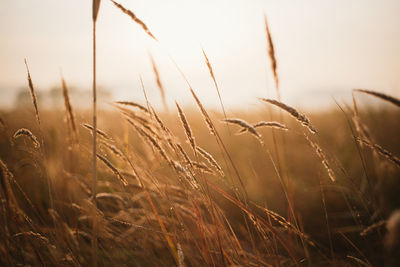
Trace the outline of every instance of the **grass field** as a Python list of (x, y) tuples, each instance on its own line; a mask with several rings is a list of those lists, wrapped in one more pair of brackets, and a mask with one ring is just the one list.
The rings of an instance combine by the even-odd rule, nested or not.
[[(400, 100), (374, 91), (348, 89), (353, 103), (338, 102), (336, 108), (326, 111), (306, 113), (281, 102), (277, 89), (277, 99), (258, 99), (264, 107), (249, 113), (246, 107), (237, 107), (226, 112), (220, 97), (221, 109), (209, 110), (188, 80), (187, 90), (191, 92), (193, 105), (154, 109), (151, 102), (113, 102), (110, 109), (78, 110), (70, 100), (67, 85), (63, 82), (64, 107), (46, 109), (36, 102), (34, 78), (28, 73), (27, 89), (32, 95), (32, 106), (0, 111), (0, 239), (0, 265), (5, 266), (301, 266), (398, 266), (400, 262), (400, 158), (400, 123)], [(272, 38), (267, 27), (266, 33), (272, 72), (278, 90), (279, 82)], [(155, 38), (144, 23), (121, 5), (114, 3), (151, 37)], [(365, 97), (377, 99), (381, 105), (371, 106), (362, 105)], [(205, 61), (218, 92), (218, 85), (208, 58), (204, 52)], [(158, 71), (154, 65), (154, 72), (160, 92), (164, 94)], [(100, 1), (94, 1), (93, 20), (95, 24)], [(96, 90), (96, 64), (94, 60), (94, 90)], [(93, 167), (93, 157), (98, 160)]]

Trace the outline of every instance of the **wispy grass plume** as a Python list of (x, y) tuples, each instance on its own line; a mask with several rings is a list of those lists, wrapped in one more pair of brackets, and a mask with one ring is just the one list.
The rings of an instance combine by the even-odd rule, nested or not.
[(225, 110), (220, 93), (219, 87), (216, 80), (213, 69), (210, 62), (208, 57), (203, 48), (202, 47), (202, 52), (204, 57), (209, 71), (215, 86), (219, 99), (224, 116), (225, 119), (227, 119), (226, 113)]
[[(113, 139), (107, 134), (103, 131), (99, 129), (96, 129), (96, 133), (100, 135), (101, 137), (110, 141)], [(94, 128), (90, 125), (86, 123), (82, 123), (81, 126), (89, 130), (93, 135), (93, 132)]]
[(221, 175), (222, 176), (224, 176), (224, 172), (223, 172), (221, 167), (220, 166), (217, 162), (212, 155), (200, 147), (198, 146), (197, 145), (196, 149), (202, 157), (206, 159)]
[(13, 136), (14, 139), (16, 139), (22, 136), (25, 136), (29, 138), (33, 143), (36, 148), (39, 148), (40, 146), (40, 144), (38, 140), (34, 134), (29, 130), (25, 128), (20, 128), (22, 129), (18, 129)]
[(159, 89), (161, 96), (163, 104), (164, 107), (166, 111), (168, 111), (168, 107), (166, 101), (165, 90), (163, 84), (162, 84), (158, 69), (154, 60), (154, 59), (150, 53), (149, 54), (149, 55), (151, 62), (157, 85), (157, 86)]
[(244, 128), (248, 131), (253, 135), (259, 139), (261, 138), (261, 136), (252, 125), (241, 119), (240, 119), (234, 118), (236, 119), (227, 119), (221, 120), (229, 123), (238, 125)]
[(394, 97), (387, 95), (383, 93), (378, 92), (370, 90), (360, 89), (354, 89), (355, 92), (358, 92), (367, 94), (371, 95), (388, 102), (393, 104), (397, 106), (398, 107), (400, 107), (400, 100)]
[(113, 172), (125, 186), (129, 184), (128, 183), (124, 177), (123, 177), (119, 171), (108, 159), (103, 156), (99, 154), (97, 154), (97, 158), (99, 158), (109, 169), (113, 171)]
[(279, 101), (271, 99), (261, 98), (259, 99), (261, 100), (274, 105), (278, 107), (287, 112), (304, 126), (307, 127), (310, 132), (314, 134), (317, 133), (317, 132), (313, 126), (311, 124), (310, 120), (303, 114), (302, 114), (295, 109)]
[(275, 54), (275, 49), (274, 45), (269, 28), (267, 18), (265, 14), (264, 16), (265, 28), (267, 37), (268, 49), (268, 55), (270, 59), (272, 72), (274, 77), (276, 89), (278, 100), (282, 99), (281, 98), (280, 96), (279, 83), (279, 78), (277, 72), (277, 62)]
[(62, 90), (64, 99), (64, 103), (67, 113), (67, 118), (73, 132), (74, 138), (76, 142), (78, 137), (74, 113), (73, 110), (70, 100), (68, 90), (68, 88), (64, 78), (62, 76), (61, 80), (62, 84)]
[(196, 152), (196, 146), (195, 139), (194, 137), (191, 129), (185, 115), (183, 111), (177, 102), (175, 102), (178, 110), (179, 117), (183, 126), (185, 130), (186, 135), (189, 141), (194, 152), (195, 154)]
[(39, 125), (40, 125), (40, 120), (39, 111), (38, 109), (37, 100), (33, 83), (31, 77), (29, 69), (26, 58), (24, 61), (26, 66), (27, 71), (27, 75), (29, 87), (30, 92), (32, 99), (32, 101), (34, 106), (36, 118)]
[[(253, 125), (254, 128), (268, 127), (282, 130), (286, 131), (289, 129), (286, 126), (278, 122), (272, 121), (268, 122), (264, 121), (261, 121)], [(240, 134), (245, 132), (249, 129), (246, 128), (244, 128), (237, 133)]]
[(333, 170), (332, 170), (325, 154), (321, 148), (317, 143), (313, 141), (306, 135), (305, 136), (305, 137), (313, 148), (314, 148), (316, 153), (321, 160), (321, 161), (323, 165), (327, 171), (329, 178), (334, 182), (336, 181), (336, 177)]
[(144, 31), (152, 38), (155, 40), (157, 40), (153, 34), (150, 31), (146, 24), (135, 15), (132, 11), (127, 9), (120, 4), (112, 0), (111, 0), (115, 6), (119, 8), (122, 12), (126, 14), (134, 21), (141, 26)]
[(357, 138), (357, 141), (361, 144), (363, 144), (372, 149), (379, 154), (384, 157), (391, 161), (399, 167), (400, 167), (400, 159), (387, 150), (380, 146), (381, 145), (370, 143), (369, 141), (359, 138)]
[(117, 101), (114, 103), (121, 105), (129, 106), (137, 108), (147, 113), (149, 113), (149, 112), (148, 108), (147, 108), (140, 104), (135, 102), (129, 101)]

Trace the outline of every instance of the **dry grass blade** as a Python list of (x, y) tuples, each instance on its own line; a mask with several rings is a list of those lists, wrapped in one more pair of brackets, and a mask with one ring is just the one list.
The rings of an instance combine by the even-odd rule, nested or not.
[(97, 20), (99, 10), (100, 6), (101, 0), (93, 0), (92, 5), (92, 18), (95, 23)]
[(3, 128), (7, 128), (6, 124), (3, 118), (0, 116), (0, 126)]
[(117, 101), (114, 103), (121, 105), (130, 106), (135, 107), (147, 113), (149, 113), (149, 112), (148, 108), (147, 108), (142, 105), (141, 104), (130, 101)]
[(355, 126), (356, 130), (361, 138), (368, 140), (371, 140), (371, 136), (369, 132), (368, 128), (361, 120), (359, 116), (358, 106), (354, 94), (354, 90), (352, 93), (352, 97), (354, 112), (352, 111), (350, 107), (348, 107), (348, 109), (352, 115), (352, 120)]
[(152, 38), (155, 40), (157, 40), (153, 34), (150, 31), (146, 24), (135, 15), (132, 11), (127, 9), (120, 4), (116, 2), (113, 0), (111, 0), (115, 6), (119, 8), (122, 12), (128, 15), (134, 21), (141, 26), (144, 31)]
[(397, 165), (397, 167), (400, 167), (400, 159), (394, 155), (390, 152), (380, 146), (381, 145), (370, 143), (369, 141), (359, 138), (357, 138), (357, 141), (361, 144), (363, 144), (369, 147), (382, 156), (393, 162), (393, 163)]
[(271, 65), (271, 67), (273, 74), (275, 82), (277, 95), (278, 99), (280, 100), (279, 82), (279, 78), (277, 72), (277, 62), (275, 54), (275, 50), (274, 46), (270, 32), (266, 15), (264, 15), (264, 19), (266, 32), (267, 37), (268, 49), (268, 54), (270, 59)]
[(146, 101), (147, 109), (149, 112), (150, 110), (150, 105), (146, 92), (144, 84), (141, 76), (139, 74), (139, 79), (141, 83), (142, 91)]
[(190, 86), (190, 91), (196, 102), (197, 106), (198, 106), (207, 125), (211, 134), (216, 136), (216, 131), (210, 117), (209, 116), (204, 107), (191, 87)]
[(185, 130), (186, 135), (189, 141), (194, 152), (195, 154), (196, 152), (196, 146), (195, 139), (194, 137), (191, 129), (184, 113), (183, 112), (183, 111), (177, 102), (174, 103), (176, 104), (178, 111), (179, 117), (183, 126)]
[(273, 211), (258, 205), (255, 205), (259, 208), (265, 211), (265, 212), (268, 216), (278, 223), (284, 228), (287, 230), (292, 232), (303, 238), (303, 239), (307, 241), (307, 243), (313, 246), (315, 246), (314, 242), (312, 241), (308, 235), (304, 233), (297, 229), (297, 227), (287, 220), (284, 217)]
[(75, 119), (74, 113), (72, 107), (69, 96), (68, 89), (67, 85), (63, 77), (61, 78), (62, 82), (62, 88), (64, 100), (65, 108), (66, 108), (68, 121), (70, 122), (71, 126), (74, 136), (75, 139), (79, 138), (78, 137)]
[(314, 148), (316, 153), (321, 160), (321, 161), (323, 165), (327, 171), (329, 178), (334, 182), (336, 181), (336, 177), (327, 159), (325, 154), (318, 144), (313, 141), (306, 135), (305, 134), (305, 138), (309, 141), (310, 145)]
[(387, 95), (383, 93), (378, 92), (370, 90), (360, 89), (355, 89), (352, 91), (359, 92), (367, 94), (374, 96), (383, 100), (391, 103), (397, 106), (398, 107), (400, 107), (400, 100), (394, 97)]
[(92, 60), (92, 69), (93, 73), (92, 80), (92, 120), (93, 129), (92, 134), (93, 136), (92, 147), (92, 198), (94, 207), (93, 211), (92, 232), (93, 236), (91, 241), (92, 249), (92, 262), (93, 266), (97, 267), (98, 257), (98, 234), (97, 223), (98, 225), (97, 216), (97, 203), (96, 199), (97, 187), (97, 158), (96, 160), (97, 152), (97, 77), (97, 66), (96, 59), (97, 61), (96, 34), (96, 23), (99, 10), (100, 6), (100, 0), (93, 0), (92, 5), (92, 42), (93, 46), (92, 51), (93, 55)]
[(17, 130), (13, 136), (14, 139), (16, 139), (22, 136), (25, 136), (29, 138), (33, 143), (36, 148), (39, 148), (40, 146), (40, 142), (39, 144), (38, 140), (34, 134), (29, 130), (25, 128), (21, 128)]
[[(182, 173), (186, 180), (193, 189), (198, 189), (199, 187), (199, 185), (195, 179), (193, 174), (187, 170), (187, 169), (177, 162), (176, 161), (172, 161), (172, 165), (174, 169), (177, 173)], [(197, 167), (196, 165), (191, 163), (191, 167), (196, 169)], [(211, 173), (213, 172), (210, 169)], [(205, 166), (208, 170), (207, 166)]]
[(39, 240), (47, 245), (50, 245), (50, 243), (48, 239), (39, 233), (36, 233), (32, 231), (27, 231), (29, 232), (22, 232), (18, 233), (13, 236), (15, 238), (22, 237), (30, 237)]
[(39, 125), (40, 125), (40, 120), (39, 113), (38, 109), (37, 100), (33, 83), (31, 77), (28, 65), (26, 59), (24, 60), (26, 67), (27, 71), (29, 88), (32, 99), (32, 101), (34, 106), (36, 118)]
[(104, 192), (100, 193), (99, 192), (96, 196), (96, 199), (112, 199), (122, 202), (120, 203), (125, 203), (125, 202), (121, 196), (115, 194)]
[(163, 105), (166, 111), (168, 111), (168, 107), (166, 102), (165, 91), (163, 84), (162, 84), (158, 69), (154, 60), (154, 59), (150, 53), (149, 54), (149, 55), (151, 62), (153, 70), (153, 72), (155, 76), (157, 85), (160, 91), (160, 92), (162, 99)]
[(154, 117), (159, 127), (164, 131), (166, 135), (170, 135), (171, 133), (170, 131), (165, 125), (161, 119), (158, 115), (156, 111), (151, 107), (151, 110)]
[(367, 227), (361, 232), (360, 233), (361, 236), (365, 236), (367, 235), (374, 230), (386, 224), (386, 221), (385, 220), (381, 220)]
[(274, 105), (286, 111), (287, 112), (304, 126), (308, 128), (310, 132), (314, 134), (317, 133), (317, 132), (313, 126), (312, 126), (310, 121), (305, 115), (300, 113), (295, 109), (279, 101), (271, 99), (260, 98), (260, 100)]
[(108, 143), (107, 141), (103, 141), (102, 144), (115, 155), (122, 159), (124, 159), (124, 156), (121, 150), (112, 144)]
[(160, 143), (152, 136), (148, 133), (146, 131), (131, 120), (128, 120), (128, 121), (138, 132), (141, 136), (145, 137), (145, 138), (160, 154), (170, 165), (171, 163), (171, 161), (167, 155), (164, 149), (162, 148)]
[(193, 164), (194, 169), (200, 170), (205, 173), (215, 174), (214, 173), (214, 171), (207, 166), (207, 165), (202, 162), (200, 162), (192, 161), (192, 166)]
[[(253, 125), (254, 128), (267, 127), (269, 127), (279, 129), (286, 131), (289, 129), (284, 125), (278, 122), (273, 121), (269, 122), (261, 121)], [(247, 131), (247, 128), (243, 128), (237, 133), (239, 134), (243, 133)]]
[[(108, 136), (105, 132), (99, 129), (96, 129), (96, 133), (100, 135), (103, 138), (107, 140), (112, 141), (112, 138)], [(82, 123), (81, 126), (91, 131), (92, 135), (93, 134), (93, 130), (94, 130), (92, 126), (86, 123)]]
[(346, 257), (350, 259), (351, 259), (357, 263), (362, 266), (369, 267), (373, 266), (372, 265), (356, 257), (351, 255), (347, 255)]
[(292, 248), (285, 240), (272, 226), (273, 225), (268, 224), (265, 220), (248, 208), (248, 206), (242, 203), (220, 188), (210, 181), (206, 180), (207, 184), (209, 185), (215, 190), (219, 193), (225, 198), (231, 202), (243, 211), (248, 214), (248, 215), (253, 221), (259, 225), (264, 227), (271, 232), (285, 249), (295, 264), (297, 266), (301, 266), (300, 265), (292, 249)]
[(184, 254), (181, 246), (180, 243), (177, 243), (177, 249), (178, 259), (179, 267), (185, 267), (184, 260)]
[(261, 138), (261, 136), (252, 125), (241, 119), (224, 119), (223, 121), (233, 124), (239, 125), (240, 126), (244, 128), (256, 137), (259, 138)]
[(192, 162), (189, 157), (180, 144), (176, 144), (177, 147), (180, 153), (183, 157), (186, 163), (187, 164), (191, 166), (192, 166)]
[[(10, 202), (17, 203), (13, 192), (10, 186), (9, 179), (12, 179), (14, 181), (15, 181), (14, 176), (8, 168), (6, 164), (0, 159), (0, 188), (3, 191), (5, 199), (9, 205)], [(7, 177), (9, 178), (8, 180)]]
[(3, 171), (4, 173), (10, 177), (13, 177), (13, 175), (9, 169), (8, 168), (6, 164), (0, 159), (0, 167)]
[(226, 113), (225, 110), (220, 93), (218, 84), (217, 84), (213, 69), (207, 55), (206, 54), (203, 48), (202, 47), (202, 52), (206, 62), (208, 68), (211, 76), (213, 80), (214, 84), (216, 88), (219, 99), (224, 116), (225, 119), (227, 119)]
[(222, 169), (215, 159), (214, 160), (213, 156), (203, 149), (201, 147), (197, 146), (196, 148), (200, 155), (208, 161), (221, 175), (222, 176), (224, 176), (224, 171), (223, 173)]
[(127, 117), (144, 125), (152, 125), (152, 123), (149, 117), (145, 115), (120, 106), (116, 106), (118, 110), (120, 110), (122, 114), (123, 114)]
[(103, 156), (99, 154), (97, 154), (97, 158), (101, 160), (109, 169), (113, 171), (113, 172), (120, 180), (123, 184), (124, 186), (128, 185), (128, 182), (126, 180), (115, 166), (107, 159)]
[(269, 122), (261, 121), (252, 126), (255, 128), (264, 127), (269, 127), (276, 128), (284, 130), (288, 130), (288, 128), (284, 125), (278, 122), (273, 121)]

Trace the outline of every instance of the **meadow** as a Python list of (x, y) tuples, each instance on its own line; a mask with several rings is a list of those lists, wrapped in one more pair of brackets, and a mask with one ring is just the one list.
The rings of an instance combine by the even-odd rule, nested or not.
[[(70, 101), (67, 83), (62, 79), (64, 107), (45, 109), (36, 101), (34, 80), (27, 65), (27, 87), (32, 97), (32, 106), (0, 111), (0, 239), (0, 266), (291, 266), (398, 266), (400, 262), (400, 182), (400, 144), (399, 133), (400, 100), (377, 91), (358, 89), (348, 91), (353, 100), (350, 104), (339, 100), (334, 109), (317, 112), (304, 112), (281, 101), (279, 95), (279, 81), (273, 43), (266, 20), (266, 33), (272, 72), (277, 90), (277, 99), (259, 98), (264, 107), (251, 112), (239, 106), (226, 112), (221, 98), (221, 109), (208, 109), (187, 80), (187, 89), (192, 95), (192, 105), (182, 106), (177, 103), (171, 109), (156, 108), (147, 100), (145, 86), (137, 89), (143, 91), (145, 102), (126, 101), (112, 102), (109, 109), (80, 110)], [(116, 6), (133, 19), (150, 37), (155, 39), (146, 25), (131, 11), (113, 1)], [(203, 50), (206, 64), (219, 96), (218, 84), (209, 60)], [(154, 76), (162, 94), (163, 88), (158, 71), (153, 61)], [(362, 105), (365, 98), (375, 98), (380, 105)], [(95, 24), (100, 1), (94, 1), (93, 20)], [(94, 42), (94, 93), (96, 89), (95, 40)]]

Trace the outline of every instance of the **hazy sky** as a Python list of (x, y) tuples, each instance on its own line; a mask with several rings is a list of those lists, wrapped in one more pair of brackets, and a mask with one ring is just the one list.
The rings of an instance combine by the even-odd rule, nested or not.
[[(203, 46), (214, 68), (224, 102), (231, 107), (237, 104), (242, 106), (257, 103), (256, 97), (265, 97), (268, 87), (273, 90), (273, 82), (267, 58), (263, 14), (267, 14), (275, 46), (283, 100), (295, 105), (313, 105), (320, 103), (332, 102), (331, 95), (335, 94), (340, 98), (354, 88), (366, 88), (378, 90), (400, 97), (400, 0), (189, 0), (118, 0), (143, 20), (158, 39), (158, 43), (148, 37), (140, 27), (123, 14), (109, 1), (103, 0), (99, 16), (98, 29), (98, 76), (99, 84), (111, 90), (115, 99), (143, 101), (138, 75), (142, 75), (152, 102), (161, 104), (147, 52), (152, 53), (158, 65), (169, 103), (175, 100), (184, 103), (191, 101), (186, 85), (171, 61), (171, 55), (185, 73), (203, 101), (208, 105), (216, 105), (218, 99), (201, 52)], [(68, 83), (89, 90), (91, 85), (91, 0), (0, 0), (0, 104), (10, 103), (15, 91), (26, 84), (26, 74), (23, 59), (27, 57), (33, 79), (38, 90), (48, 90), (60, 82), (60, 67)]]

